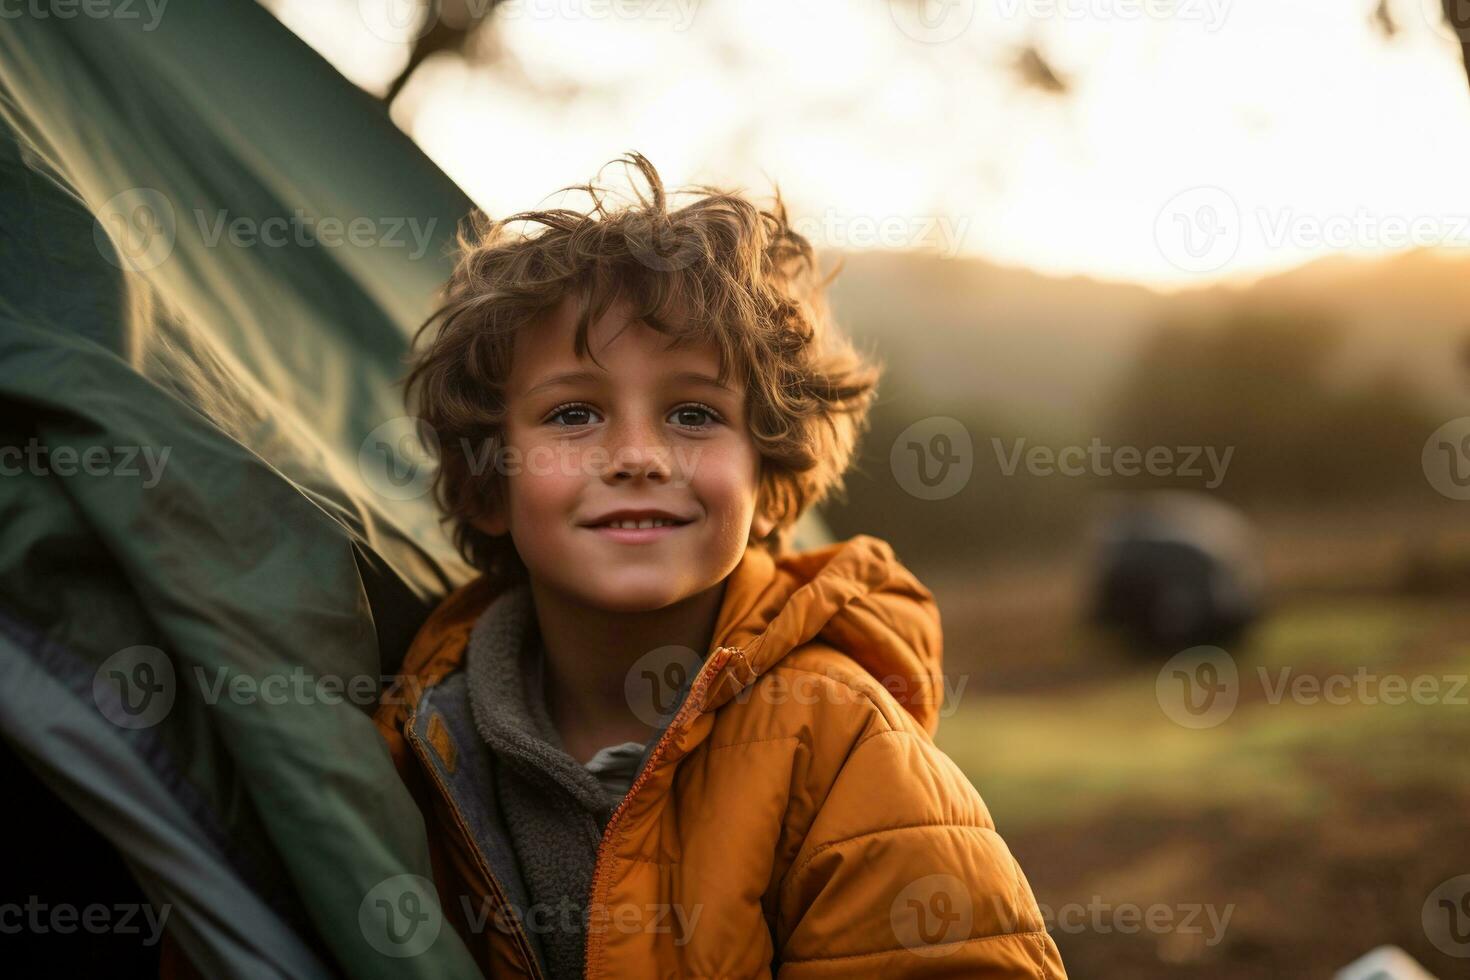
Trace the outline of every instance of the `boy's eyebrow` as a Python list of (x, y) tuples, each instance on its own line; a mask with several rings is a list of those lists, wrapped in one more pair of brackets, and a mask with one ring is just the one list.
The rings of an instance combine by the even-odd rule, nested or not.
[[(599, 380), (599, 375), (589, 371), (577, 371), (552, 375), (526, 390), (525, 394), (529, 396), (543, 390), (563, 384), (590, 383)], [(721, 382), (717, 378), (693, 372), (682, 372), (674, 376), (673, 380), (677, 381), (704, 385), (726, 391), (732, 391), (729, 385)]]
[(684, 382), (704, 385), (727, 391), (733, 391), (728, 384), (720, 382), (717, 378), (693, 372), (682, 372), (675, 376), (675, 380)]
[(569, 372), (553, 375), (539, 382), (526, 390), (525, 394), (529, 396), (543, 390), (563, 384), (594, 382), (598, 376), (589, 371), (579, 371), (577, 372)]

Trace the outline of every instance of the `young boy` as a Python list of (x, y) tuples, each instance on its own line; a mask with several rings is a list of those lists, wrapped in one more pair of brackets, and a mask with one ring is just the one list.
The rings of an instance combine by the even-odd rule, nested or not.
[[(423, 626), (376, 721), (425, 816), (440, 904), (489, 977), (1064, 977), (1063, 968), (1026, 880), (966, 777), (934, 746), (942, 681), (940, 620), (933, 597), (877, 538), (864, 535), (802, 555), (787, 552), (793, 522), (839, 486), (876, 389), (878, 369), (841, 337), (828, 319), (811, 246), (789, 226), (780, 194), (767, 212), (737, 194), (702, 187), (689, 205), (670, 211), (657, 172), (643, 156), (629, 155), (653, 194), (611, 209), (592, 183), (593, 209), (527, 212), (461, 235), (461, 254), (430, 342), (416, 354), (406, 385), (412, 412), (433, 429), (441, 457), (434, 490), (462, 553), (483, 575), (451, 594)], [(510, 223), (540, 225), (535, 234), (511, 234)]]

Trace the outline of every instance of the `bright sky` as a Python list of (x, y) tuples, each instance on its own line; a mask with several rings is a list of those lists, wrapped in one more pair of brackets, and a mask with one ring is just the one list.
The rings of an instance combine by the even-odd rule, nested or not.
[[(1439, 0), (1387, 0), (1400, 29), (1390, 41), (1369, 23), (1374, 0), (512, 0), (497, 11), (490, 37), (505, 54), (477, 67), (446, 56), (423, 67), (393, 109), (397, 122), (492, 216), (538, 206), (580, 203), (553, 194), (631, 148), (646, 153), (669, 183), (733, 184), (765, 196), (774, 177), (804, 230), (822, 246), (924, 248), (1065, 274), (1140, 282), (1165, 288), (1254, 277), (1328, 254), (1393, 251), (1424, 245), (1470, 248), (1470, 92), (1452, 35), (1438, 21)], [(414, 0), (265, 0), (288, 24), (362, 86), (381, 92), (407, 56)], [(1036, 41), (1073, 90), (1061, 98), (1019, 86), (1010, 66), (1019, 45)]]

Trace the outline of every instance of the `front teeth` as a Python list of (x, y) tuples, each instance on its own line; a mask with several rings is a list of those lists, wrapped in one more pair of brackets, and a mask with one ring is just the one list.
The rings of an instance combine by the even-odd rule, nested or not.
[(628, 529), (644, 529), (653, 527), (672, 526), (676, 523), (670, 519), (648, 519), (634, 520), (630, 519), (610, 522), (604, 525), (606, 527)]

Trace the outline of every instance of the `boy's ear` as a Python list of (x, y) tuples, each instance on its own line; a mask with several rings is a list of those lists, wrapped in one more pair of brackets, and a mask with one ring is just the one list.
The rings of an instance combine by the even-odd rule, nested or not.
[(508, 525), (501, 509), (497, 508), (471, 521), (472, 526), (492, 537), (506, 534), (508, 530)]
[(774, 520), (761, 511), (757, 511), (753, 519), (751, 528), (753, 536), (759, 539), (762, 539), (769, 535), (774, 528), (775, 524)]

